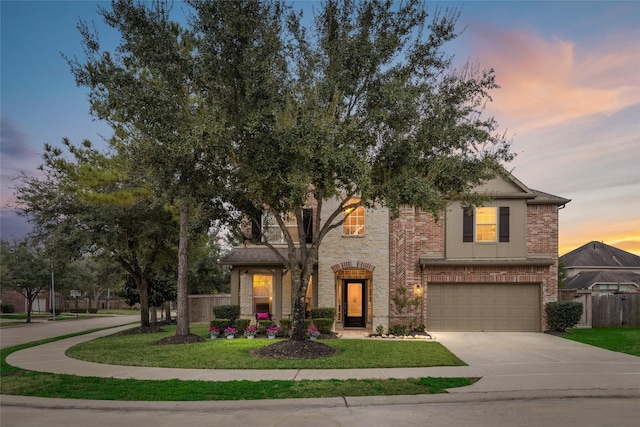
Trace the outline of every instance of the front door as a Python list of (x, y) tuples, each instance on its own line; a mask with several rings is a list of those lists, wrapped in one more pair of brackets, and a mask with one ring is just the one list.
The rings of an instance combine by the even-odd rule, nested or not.
[(363, 280), (345, 280), (343, 288), (343, 297), (345, 314), (344, 317), (344, 327), (366, 327), (366, 282)]

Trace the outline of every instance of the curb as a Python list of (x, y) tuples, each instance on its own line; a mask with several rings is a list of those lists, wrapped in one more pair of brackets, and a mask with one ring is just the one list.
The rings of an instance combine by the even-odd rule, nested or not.
[(22, 407), (44, 409), (146, 411), (187, 411), (214, 412), (222, 410), (270, 410), (279, 411), (286, 408), (291, 408), (292, 404), (297, 408), (325, 408), (406, 405), (452, 404), (528, 400), (549, 400), (573, 398), (598, 398), (635, 399), (640, 398), (640, 389), (626, 389), (602, 390), (543, 390), (520, 392), (475, 392), (452, 394), (384, 396), (361, 396), (321, 398), (250, 400), (240, 401), (157, 401), (153, 402), (89, 400), (32, 397), (26, 396), (0, 395), (0, 405), (8, 407)]

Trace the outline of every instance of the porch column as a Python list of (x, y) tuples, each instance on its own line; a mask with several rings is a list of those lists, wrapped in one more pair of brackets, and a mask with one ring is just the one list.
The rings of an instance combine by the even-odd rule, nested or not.
[(273, 292), (273, 298), (272, 302), (273, 312), (273, 317), (279, 320), (282, 316), (282, 298), (283, 294), (282, 290), (283, 284), (283, 272), (282, 268), (276, 268), (275, 271), (275, 280)]
[(240, 284), (239, 269), (235, 268), (232, 268), (230, 278), (230, 291), (231, 295), (230, 297), (231, 301), (231, 305), (240, 305)]

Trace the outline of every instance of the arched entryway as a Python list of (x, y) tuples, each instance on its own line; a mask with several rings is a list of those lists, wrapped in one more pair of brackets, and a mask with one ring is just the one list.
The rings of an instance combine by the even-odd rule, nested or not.
[(373, 284), (373, 271), (375, 267), (370, 264), (361, 262), (351, 261), (337, 264), (332, 267), (335, 273), (336, 299), (336, 326), (346, 328), (366, 328), (370, 326), (372, 322), (372, 312), (373, 300), (372, 296)]

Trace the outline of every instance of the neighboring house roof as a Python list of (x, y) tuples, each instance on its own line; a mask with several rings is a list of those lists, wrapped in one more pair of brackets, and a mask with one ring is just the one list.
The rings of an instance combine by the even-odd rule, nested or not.
[(602, 284), (632, 284), (640, 285), (640, 274), (633, 272), (621, 270), (603, 270), (601, 271), (583, 271), (568, 279), (566, 283), (565, 289), (587, 289), (595, 285)]
[(595, 270), (610, 269), (636, 269), (640, 268), (640, 256), (633, 254), (597, 241), (592, 241), (560, 257), (564, 262), (566, 268), (579, 267), (588, 267)]
[[(269, 247), (238, 247), (233, 249), (221, 259), (220, 263), (224, 265), (235, 265), (239, 266), (244, 265), (258, 265), (281, 266), (282, 262), (278, 256)], [(285, 259), (288, 257), (288, 252), (287, 248), (278, 248), (278, 250)]]

